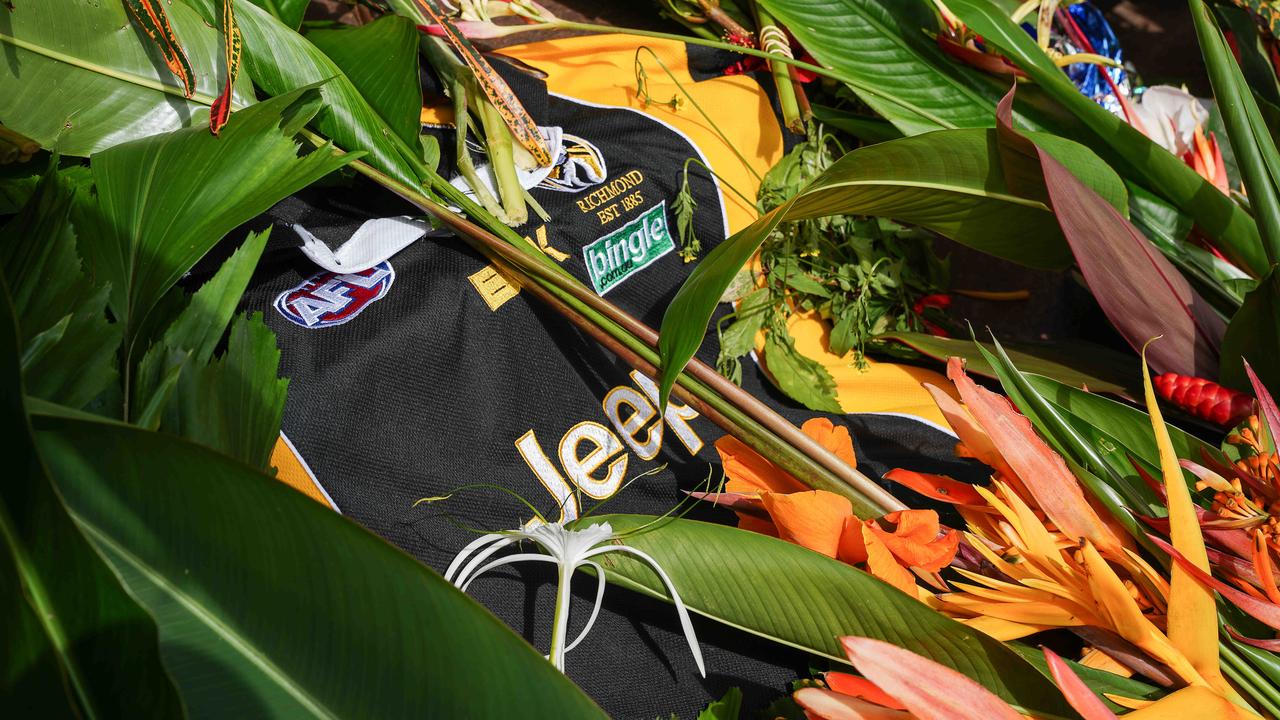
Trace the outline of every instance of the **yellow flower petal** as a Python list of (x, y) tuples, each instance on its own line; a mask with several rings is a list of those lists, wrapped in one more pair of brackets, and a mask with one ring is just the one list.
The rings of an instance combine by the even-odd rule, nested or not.
[(1234, 704), (1221, 695), (1206, 687), (1193, 685), (1174, 692), (1157, 701), (1123, 716), (1129, 720), (1184, 720), (1204, 718), (1218, 720), (1242, 720), (1260, 717)]
[[(1168, 605), (1168, 637), (1173, 645), (1203, 677), (1221, 691), (1230, 692), (1226, 682), (1220, 675), (1217, 614), (1213, 591), (1201, 584), (1176, 562), (1171, 569)], [(1144, 394), (1158, 449), (1166, 493), (1172, 545), (1194, 565), (1207, 573), (1211, 572), (1203, 539), (1193, 502), (1154, 394), (1144, 352), (1143, 357)]]

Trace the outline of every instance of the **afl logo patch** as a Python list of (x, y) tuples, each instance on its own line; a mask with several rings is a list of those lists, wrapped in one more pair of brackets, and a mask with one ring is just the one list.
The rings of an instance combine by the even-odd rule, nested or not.
[(282, 293), (276, 298), (274, 306), (281, 315), (295, 324), (311, 329), (340, 325), (351, 320), (371, 304), (385, 296), (394, 281), (394, 271), (389, 262), (384, 261), (368, 269), (357, 273), (342, 274), (326, 271), (315, 275), (293, 288)]

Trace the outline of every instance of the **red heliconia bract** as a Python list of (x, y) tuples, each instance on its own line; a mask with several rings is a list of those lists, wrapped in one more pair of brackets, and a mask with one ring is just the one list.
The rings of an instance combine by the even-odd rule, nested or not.
[(1164, 373), (1154, 378), (1155, 388), (1162, 398), (1198, 418), (1228, 427), (1236, 425), (1252, 413), (1254, 401), (1251, 396), (1222, 386), (1207, 379), (1171, 373)]

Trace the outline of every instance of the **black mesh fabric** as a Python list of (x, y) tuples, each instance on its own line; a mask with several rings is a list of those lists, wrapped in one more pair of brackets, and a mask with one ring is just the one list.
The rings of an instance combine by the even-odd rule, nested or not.
[[(504, 493), (487, 490), (463, 491), (444, 503), (413, 507), (420, 498), (445, 495), (466, 483), (492, 483), (511, 489), (555, 519), (556, 504), (514, 444), (529, 431), (563, 476), (556, 446), (574, 425), (590, 421), (616, 432), (602, 410), (602, 400), (613, 387), (637, 387), (628, 367), (525, 292), (492, 310), (468, 278), (488, 263), (454, 237), (426, 237), (389, 259), (396, 275), (387, 293), (344, 324), (307, 329), (274, 309), (276, 297), (319, 272), (298, 250), (295, 222), (336, 248), (367, 218), (416, 213), (367, 182), (310, 188), (281, 203), (252, 226), (275, 225), (269, 246), (244, 302), (246, 310), (263, 311), (283, 351), (282, 373), (291, 380), (283, 429), (341, 512), (439, 571), (476, 535), (464, 526), (489, 530), (513, 528), (529, 519), (529, 510)], [(690, 717), (734, 685), (743, 689), (748, 707), (761, 708), (808, 671), (807, 656), (695, 615), (709, 676), (699, 678), (672, 606), (611, 586), (595, 629), (567, 658), (567, 673), (611, 715), (621, 718)], [(536, 99), (539, 121), (590, 140), (604, 155), (611, 179), (637, 169), (644, 175), (642, 211), (665, 200), (668, 226), (684, 160), (697, 152), (683, 137), (639, 112), (593, 107), (545, 94)], [(861, 471), (874, 478), (896, 465), (973, 480), (981, 474), (975, 464), (952, 458), (954, 438), (910, 418), (882, 415), (832, 417), (851, 429)], [(665, 463), (666, 469), (630, 485), (611, 501), (608, 512), (663, 514), (719, 466), (713, 444), (724, 432), (701, 416), (688, 420), (701, 445), (693, 455), (668, 430), (660, 454), (647, 462), (627, 447), (627, 479)], [(549, 566), (523, 564), (496, 571), (473, 584), (470, 594), (542, 651), (548, 646), (555, 589)], [(610, 290), (607, 298), (654, 327), (691, 268), (672, 251)], [(570, 256), (562, 266), (588, 283), (582, 249), (602, 233), (575, 204), (580, 194), (534, 189), (532, 193), (551, 215), (548, 242)], [(694, 171), (695, 225), (706, 253), (725, 232), (719, 197), (709, 177)], [(813, 416), (778, 394), (748, 361), (743, 386), (798, 424)], [(570, 637), (576, 635), (594, 596), (594, 579), (584, 575), (578, 581)], [(732, 523), (732, 513), (707, 507), (698, 517)], [(716, 351), (714, 332), (699, 357), (713, 363)], [(533, 237), (542, 222), (536, 219), (518, 231)], [(482, 677), (484, 668), (457, 668)]]

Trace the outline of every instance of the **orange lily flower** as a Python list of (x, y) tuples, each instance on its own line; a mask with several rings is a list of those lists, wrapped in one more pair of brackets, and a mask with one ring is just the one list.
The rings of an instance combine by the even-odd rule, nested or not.
[[(865, 566), (866, 570), (916, 598), (919, 594), (910, 568), (934, 574), (953, 560), (960, 540), (958, 532), (941, 528), (937, 513), (930, 510), (906, 510), (888, 514), (880, 520), (861, 520), (853, 515), (850, 501), (829, 491), (812, 490), (734, 438), (726, 435), (716, 442), (726, 477), (725, 494), (700, 495), (704, 500), (724, 501), (739, 514), (739, 527), (778, 537), (848, 563)], [(801, 430), (848, 463), (857, 464), (849, 430), (821, 417), (806, 421)]]

